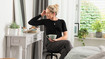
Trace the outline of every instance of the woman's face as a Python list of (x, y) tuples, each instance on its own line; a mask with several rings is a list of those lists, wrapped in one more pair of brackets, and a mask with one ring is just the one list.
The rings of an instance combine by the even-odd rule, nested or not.
[(50, 10), (48, 9), (46, 9), (46, 15), (47, 19), (52, 19), (54, 17), (54, 13), (50, 12)]

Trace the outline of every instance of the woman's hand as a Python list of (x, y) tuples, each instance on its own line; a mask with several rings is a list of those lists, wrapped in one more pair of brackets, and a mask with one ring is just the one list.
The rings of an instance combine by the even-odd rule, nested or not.
[(55, 42), (50, 38), (48, 38), (50, 42)]
[(49, 40), (50, 42), (54, 42), (58, 40), (57, 39), (53, 39), (53, 41), (50, 37)]
[(57, 41), (57, 39), (53, 39), (53, 41)]
[(41, 16), (47, 15), (46, 14), (46, 10), (43, 10), (41, 14)]

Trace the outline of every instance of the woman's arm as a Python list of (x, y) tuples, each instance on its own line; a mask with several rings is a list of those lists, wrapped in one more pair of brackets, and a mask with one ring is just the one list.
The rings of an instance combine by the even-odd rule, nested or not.
[(62, 21), (62, 28), (63, 36), (59, 38), (55, 39), (55, 41), (63, 40), (67, 40), (68, 36), (66, 25), (65, 21), (63, 19)]
[(37, 26), (38, 25), (44, 25), (45, 22), (44, 21), (46, 20), (42, 19), (44, 20), (40, 19), (42, 20), (37, 20), (42, 16), (40, 15), (37, 16), (31, 19), (28, 23), (31, 25)]
[(45, 19), (41, 20), (43, 19), (39, 20), (38, 20), (40, 17), (45, 15), (46, 13), (44, 9), (41, 14), (42, 15), (39, 15), (31, 19), (28, 23), (31, 25), (44, 25), (45, 21)]
[(53, 40), (56, 41), (63, 40), (67, 40), (68, 36), (68, 34), (66, 30), (64, 33), (63, 31), (63, 36), (59, 38)]

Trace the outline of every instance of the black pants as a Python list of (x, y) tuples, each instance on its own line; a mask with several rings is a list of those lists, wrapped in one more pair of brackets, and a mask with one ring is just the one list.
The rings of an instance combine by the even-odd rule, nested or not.
[(47, 46), (47, 50), (54, 53), (60, 53), (61, 54), (60, 59), (64, 59), (64, 58), (67, 54), (72, 48), (72, 47), (71, 43), (67, 40), (59, 40), (61, 41), (52, 42), (48, 43)]

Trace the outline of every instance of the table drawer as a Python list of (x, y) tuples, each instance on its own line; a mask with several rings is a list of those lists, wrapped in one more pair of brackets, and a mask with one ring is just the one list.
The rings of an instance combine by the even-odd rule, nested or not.
[(27, 37), (26, 40), (27, 40), (26, 43), (28, 44), (32, 43), (32, 41), (33, 37)]
[(38, 34), (34, 36), (34, 41), (41, 40), (42, 39), (42, 35), (43, 34), (39, 33)]
[(41, 39), (42, 36), (41, 33), (38, 33), (37, 35), (37, 39)]
[(18, 45), (22, 42), (19, 41), (23, 38), (17, 37), (11, 37), (11, 45)]

